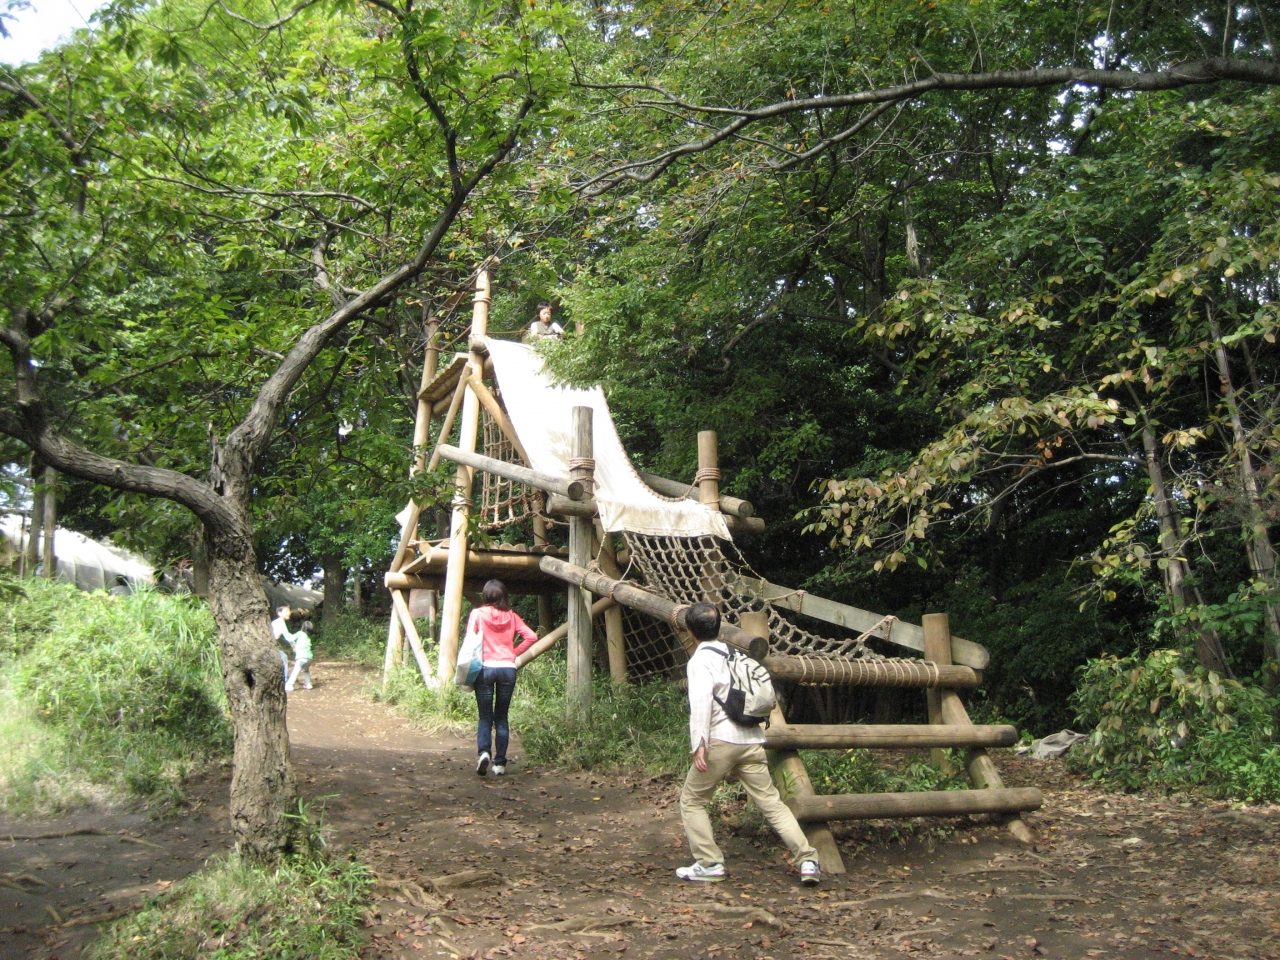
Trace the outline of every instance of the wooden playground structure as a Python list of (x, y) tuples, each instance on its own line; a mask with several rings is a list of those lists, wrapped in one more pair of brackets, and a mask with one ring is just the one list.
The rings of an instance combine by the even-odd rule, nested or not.
[[(490, 277), (483, 269), (476, 278), (468, 352), (441, 358), (436, 319), (427, 322), (427, 343), (415, 424), (413, 473), (435, 468), (444, 459), (457, 465), (448, 537), (436, 540), (419, 535), (420, 507), (411, 502), (401, 514), (400, 542), (384, 581), (393, 599), (383, 675), (411, 655), (426, 684), (450, 683), (456, 661), (464, 596), (476, 598), (486, 579), (500, 577), (513, 593), (538, 595), (541, 640), (518, 659), (521, 666), (562, 642), (566, 642), (568, 709), (590, 718), (594, 653), (616, 684), (680, 676), (694, 644), (683, 627), (687, 605), (702, 599), (717, 603), (723, 615), (721, 639), (759, 658), (776, 681), (782, 700), (765, 734), (776, 781), (820, 856), (823, 870), (842, 874), (845, 868), (828, 824), (839, 820), (993, 814), (1024, 844), (1033, 838), (1020, 813), (1042, 806), (1039, 789), (1006, 789), (987, 749), (1016, 743), (1014, 726), (972, 724), (958, 691), (978, 687), (990, 655), (978, 644), (951, 635), (946, 614), (931, 614), (917, 626), (767, 582), (751, 572), (724, 534), (749, 535), (765, 528), (749, 502), (721, 494), (715, 433), (706, 430), (698, 435), (698, 472), (689, 484), (624, 469), (660, 507), (700, 513), (719, 535), (686, 536), (606, 525), (605, 487), (620, 467), (594, 458), (616, 435), (601, 399), (572, 407), (572, 423), (564, 423), (565, 456), (550, 459), (542, 446), (533, 459), (511, 417), (522, 417), (532, 447), (528, 405), (509, 411), (495, 359), (513, 350), (488, 336)], [(932, 749), (941, 763), (944, 748), (962, 749), (971, 790), (828, 796), (817, 795), (798, 750)], [(928, 724), (788, 723), (787, 714), (805, 692), (855, 687), (923, 689)], [(480, 545), (469, 535), (474, 530), (532, 530), (532, 543)], [(415, 612), (435, 623), (437, 609), (439, 638), (434, 670), (415, 623)], [(551, 595), (564, 592), (568, 619), (551, 630)], [(800, 621), (817, 621), (828, 636), (807, 632)]]

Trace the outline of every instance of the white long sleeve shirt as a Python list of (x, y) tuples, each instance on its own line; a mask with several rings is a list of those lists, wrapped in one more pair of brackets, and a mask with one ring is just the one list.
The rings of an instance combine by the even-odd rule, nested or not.
[(733, 722), (726, 714), (716, 698), (726, 701), (730, 687), (730, 676), (726, 656), (728, 649), (725, 643), (719, 641), (701, 642), (687, 664), (688, 693), (690, 708), (690, 731), (691, 753), (696, 751), (701, 744), (709, 745), (712, 739), (737, 744), (765, 743), (765, 733), (762, 726), (746, 727)]

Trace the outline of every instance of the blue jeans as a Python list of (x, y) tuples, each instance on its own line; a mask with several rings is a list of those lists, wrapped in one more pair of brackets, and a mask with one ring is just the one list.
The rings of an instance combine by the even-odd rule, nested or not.
[[(475, 694), (478, 702), (479, 720), (477, 739), (478, 754), (489, 752), (495, 765), (505, 765), (507, 761), (506, 755), (509, 739), (508, 713), (516, 682), (517, 670), (513, 667), (484, 667), (474, 685)], [(491, 748), (496, 726), (496, 750)]]

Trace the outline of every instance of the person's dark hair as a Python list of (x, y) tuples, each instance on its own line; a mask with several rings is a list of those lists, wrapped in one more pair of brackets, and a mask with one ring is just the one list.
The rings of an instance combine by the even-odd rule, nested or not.
[(291, 608), (287, 605), (280, 605), (274, 610), (278, 617), (283, 617), (286, 611), (291, 611)]
[(687, 610), (685, 618), (686, 626), (696, 639), (700, 641), (706, 641), (715, 640), (719, 634), (721, 619), (719, 611), (713, 604), (706, 602), (700, 602), (692, 605)]
[(501, 580), (491, 579), (484, 584), (483, 591), (483, 601), (485, 606), (493, 606), (500, 610), (509, 611), (510, 607), (507, 589)]
[(535, 314), (539, 314), (544, 309), (551, 309), (554, 313), (554, 307), (551, 303), (547, 302), (539, 302), (535, 310)]
[(306, 620), (302, 622), (301, 628), (302, 632), (310, 633), (314, 631), (314, 623), (310, 620)]

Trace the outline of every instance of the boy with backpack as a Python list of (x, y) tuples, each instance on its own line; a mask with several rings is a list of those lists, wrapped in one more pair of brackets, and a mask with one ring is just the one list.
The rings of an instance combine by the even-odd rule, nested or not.
[[(715, 842), (706, 807), (722, 779), (735, 774), (759, 809), (790, 850), (804, 885), (816, 885), (820, 880), (818, 856), (789, 809), (783, 803), (769, 773), (763, 745), (766, 738), (758, 717), (750, 715), (757, 692), (751, 688), (751, 674), (764, 669), (719, 640), (720, 613), (711, 603), (695, 603), (686, 611), (686, 625), (698, 645), (687, 666), (692, 764), (681, 793), (680, 812), (695, 863), (675, 871), (682, 880), (718, 882), (725, 878), (722, 852)], [(737, 662), (738, 656), (749, 662)]]

